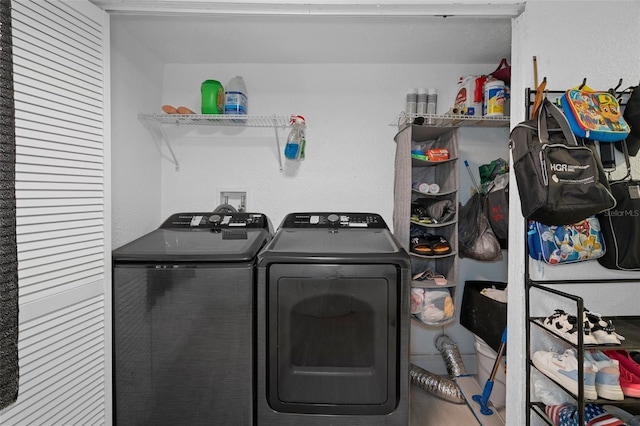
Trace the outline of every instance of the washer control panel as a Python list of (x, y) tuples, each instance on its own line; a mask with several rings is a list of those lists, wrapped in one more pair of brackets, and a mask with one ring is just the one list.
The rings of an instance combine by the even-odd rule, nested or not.
[(207, 229), (230, 228), (261, 228), (268, 229), (268, 220), (264, 214), (258, 213), (246, 213), (242, 212), (224, 213), (198, 212), (200, 213), (178, 213), (173, 215), (162, 224), (159, 228), (202, 228)]
[(332, 213), (325, 212), (321, 213), (293, 213), (286, 216), (280, 228), (347, 228), (356, 229), (360, 228), (379, 229), (389, 229), (380, 215), (371, 213)]

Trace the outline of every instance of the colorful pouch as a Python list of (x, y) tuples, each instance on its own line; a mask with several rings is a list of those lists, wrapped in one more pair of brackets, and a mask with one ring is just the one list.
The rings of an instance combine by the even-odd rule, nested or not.
[(551, 265), (564, 264), (601, 258), (605, 252), (605, 246), (600, 224), (596, 216), (591, 216), (575, 224), (555, 226), (546, 225), (536, 221), (530, 220), (528, 224), (528, 235), (527, 235), (529, 254), (533, 259), (539, 260)]
[(569, 89), (561, 98), (561, 105), (574, 134), (579, 137), (602, 142), (612, 142), (624, 140), (630, 132), (630, 128), (623, 117), (620, 106), (616, 97), (607, 92), (600, 92), (581, 89)]

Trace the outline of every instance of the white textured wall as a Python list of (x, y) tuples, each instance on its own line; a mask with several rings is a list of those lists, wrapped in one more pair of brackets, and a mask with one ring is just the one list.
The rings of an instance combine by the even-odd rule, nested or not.
[(150, 110), (161, 102), (162, 90), (162, 66), (146, 47), (137, 43), (135, 38), (128, 35), (126, 26), (118, 25), (117, 20), (112, 20), (111, 36), (112, 94), (112, 211), (112, 247), (116, 248), (156, 228), (162, 219), (160, 208), (161, 190), (160, 167), (160, 151), (152, 141), (148, 133), (137, 120), (138, 113)]
[[(578, 85), (586, 76), (588, 85), (597, 90), (604, 90), (616, 86), (620, 78), (624, 79), (623, 86), (637, 85), (640, 79), (640, 57), (637, 53), (640, 35), (636, 30), (640, 23), (640, 3), (632, 1), (583, 2), (563, 1), (543, 1), (527, 2), (526, 12), (515, 20), (512, 49), (514, 76), (512, 83), (512, 126), (524, 118), (524, 89), (533, 86), (532, 56), (537, 56), (539, 78), (547, 77), (549, 90), (563, 90)], [(526, 416), (525, 403), (525, 392), (524, 299), (524, 230), (524, 221), (521, 215), (518, 196), (512, 191), (510, 224), (511, 228), (509, 278), (509, 368), (507, 380), (507, 424), (524, 424)], [(562, 285), (561, 290), (582, 295), (588, 309), (606, 315), (637, 314), (637, 299), (640, 292), (636, 284), (627, 283), (618, 285), (606, 284)], [(573, 267), (562, 266), (553, 271), (547, 271), (546, 278), (563, 276), (567, 279), (588, 278), (610, 278), (624, 275), (604, 269), (594, 262)], [(598, 30), (584, 31), (583, 22), (601, 22), (604, 16), (615, 17), (610, 37), (601, 25)], [(556, 301), (543, 302), (538, 301), (535, 309), (553, 311)], [(536, 350), (544, 349), (542, 341), (533, 341), (532, 345)], [(636, 161), (636, 176), (640, 175), (640, 164)]]
[[(164, 79), (163, 102), (171, 104), (183, 104), (197, 111), (200, 107), (200, 83), (207, 78), (218, 79), (225, 85), (235, 74), (243, 76), (249, 93), (249, 109), (251, 114), (303, 114), (307, 119), (307, 159), (298, 163), (286, 162), (284, 173), (279, 172), (274, 131), (270, 129), (202, 128), (188, 132), (181, 129), (174, 133), (179, 137), (173, 148), (182, 166), (177, 173), (171, 164), (163, 162), (162, 186), (163, 190), (162, 212), (165, 216), (178, 209), (212, 209), (218, 204), (217, 189), (225, 187), (248, 189), (248, 209), (267, 213), (277, 226), (286, 213), (297, 211), (330, 210), (378, 212), (390, 225), (393, 205), (393, 173), (396, 127), (390, 125), (404, 108), (406, 90), (411, 87), (434, 87), (439, 89), (438, 110), (444, 113), (453, 102), (458, 75), (490, 71), (494, 65), (431, 65), (325, 64), (320, 63), (300, 65), (252, 64), (167, 65)], [(281, 149), (289, 131), (281, 131)]]

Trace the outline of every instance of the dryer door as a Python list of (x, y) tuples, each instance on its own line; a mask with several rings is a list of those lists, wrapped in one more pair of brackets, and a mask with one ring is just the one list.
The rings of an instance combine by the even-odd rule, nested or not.
[(281, 412), (335, 414), (388, 414), (396, 408), (398, 396), (399, 342), (398, 334), (400, 289), (399, 268), (395, 265), (319, 264), (275, 264), (270, 267), (268, 290), (268, 401), (272, 408)]

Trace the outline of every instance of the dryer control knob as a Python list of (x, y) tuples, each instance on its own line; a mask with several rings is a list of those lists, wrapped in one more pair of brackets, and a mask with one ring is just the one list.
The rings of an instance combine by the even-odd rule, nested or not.
[(211, 216), (210, 216), (208, 220), (212, 223), (219, 223), (221, 219), (221, 216), (216, 214)]
[(339, 216), (335, 214), (330, 214), (327, 218), (328, 221), (332, 223), (339, 221)]

